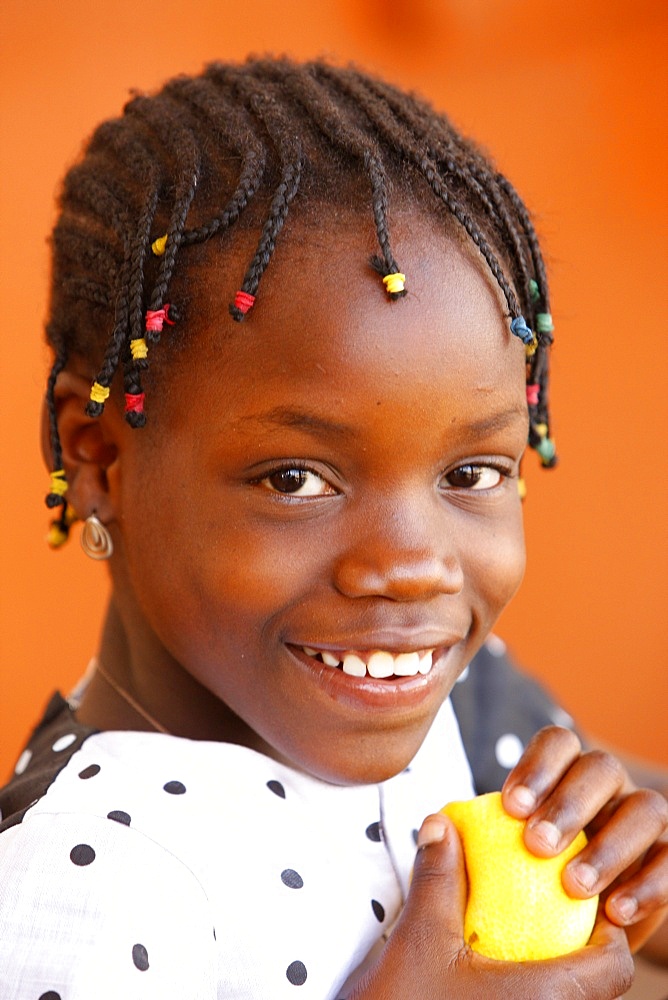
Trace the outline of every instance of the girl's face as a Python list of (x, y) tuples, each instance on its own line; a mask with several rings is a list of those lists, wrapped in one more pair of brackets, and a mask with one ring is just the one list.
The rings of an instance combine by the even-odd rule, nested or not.
[(436, 232), (435, 224), (414, 215), (397, 219), (393, 232), (410, 293), (392, 304), (367, 262), (373, 244), (358, 222), (323, 224), (324, 239), (307, 230), (286, 228), (262, 283), (255, 308), (239, 327), (226, 314), (251, 247), (207, 273), (207, 301), (192, 299), (188, 314), (204, 317), (202, 331), (174, 361), (168, 387), (149, 396), (151, 428), (127, 434), (108, 478), (121, 538), (114, 571), (130, 656), (159, 684), (167, 678), (177, 707), (180, 681), (198, 680), (218, 710), (219, 738), (241, 741), (334, 783), (380, 782), (405, 767), (417, 751), (439, 707), (518, 586), (525, 566), (517, 474), (528, 431), (522, 344), (510, 334), (497, 289), (474, 253)]

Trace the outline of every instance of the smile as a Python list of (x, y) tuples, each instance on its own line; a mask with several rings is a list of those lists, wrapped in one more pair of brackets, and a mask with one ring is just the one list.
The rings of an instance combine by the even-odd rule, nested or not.
[(388, 651), (377, 650), (370, 653), (355, 651), (333, 652), (304, 646), (300, 649), (308, 656), (330, 667), (342, 669), (343, 673), (356, 677), (369, 676), (376, 679), (382, 679), (392, 677), (408, 677), (420, 674), (425, 675), (431, 671), (434, 649), (426, 649), (394, 654)]

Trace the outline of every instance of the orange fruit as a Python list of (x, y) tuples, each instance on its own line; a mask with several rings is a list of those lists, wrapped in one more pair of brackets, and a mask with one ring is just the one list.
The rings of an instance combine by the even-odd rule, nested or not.
[(538, 858), (529, 852), (523, 841), (524, 821), (513, 818), (502, 807), (500, 793), (490, 793), (467, 801), (450, 803), (442, 810), (455, 824), (463, 845), (468, 881), (468, 897), (465, 918), (465, 940), (472, 949), (491, 958), (512, 961), (536, 960), (557, 957), (584, 946), (590, 938), (596, 916), (598, 897), (582, 900), (569, 897), (562, 886), (561, 877), (564, 865), (586, 845), (587, 841), (584, 831), (557, 857), (546, 859)]

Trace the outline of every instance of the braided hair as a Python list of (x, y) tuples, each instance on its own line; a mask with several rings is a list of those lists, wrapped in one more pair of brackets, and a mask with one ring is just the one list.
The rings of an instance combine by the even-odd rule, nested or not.
[(73, 516), (68, 506), (54, 395), (57, 376), (75, 353), (97, 368), (86, 410), (93, 417), (101, 415), (117, 371), (122, 370), (126, 419), (135, 429), (146, 424), (143, 380), (166, 323), (178, 341), (179, 305), (168, 300), (174, 271), (188, 272), (188, 248), (222, 235), (235, 224), (260, 229), (259, 239), (229, 310), (232, 319), (241, 323), (251, 310), (293, 200), (305, 192), (322, 201), (365, 184), (379, 248), (369, 263), (381, 277), (390, 300), (406, 295), (406, 280), (394, 255), (388, 218), (390, 185), (411, 193), (423, 207), (440, 206), (477, 247), (505, 299), (511, 331), (525, 343), (530, 445), (547, 468), (557, 461), (549, 432), (548, 362), (553, 330), (545, 269), (533, 224), (516, 191), (479, 150), (426, 102), (352, 68), (339, 68), (320, 61), (299, 64), (285, 58), (252, 58), (241, 64), (212, 63), (198, 76), (177, 76), (153, 96), (134, 95), (121, 117), (102, 123), (92, 136), (79, 163), (66, 174), (60, 198), (60, 215), (52, 237), (53, 262), (48, 339), (55, 354), (46, 389), (53, 463), (47, 506), (60, 509), (48, 539), (55, 546), (65, 541)]

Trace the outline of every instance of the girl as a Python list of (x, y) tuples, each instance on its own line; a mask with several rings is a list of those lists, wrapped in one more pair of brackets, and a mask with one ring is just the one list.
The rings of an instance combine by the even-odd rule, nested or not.
[(134, 97), (121, 118), (102, 124), (64, 183), (56, 229), (49, 336), (55, 357), (46, 395), (45, 449), (51, 468), (52, 543), (62, 543), (77, 517), (86, 553), (109, 561), (113, 590), (97, 657), (70, 703), (55, 695), (2, 796), (0, 980), (3, 998), (79, 1000), (92, 997), (257, 998), (316, 998), (617, 997), (630, 983), (630, 954), (659, 924), (667, 897), (666, 804), (653, 792), (634, 791), (620, 765), (607, 755), (586, 753), (568, 729), (546, 729), (532, 742), (504, 785), (504, 807), (527, 822), (526, 844), (538, 856), (555, 854), (586, 826), (592, 839), (563, 875), (571, 896), (606, 895), (590, 945), (563, 959), (520, 965), (484, 960), (462, 940), (465, 879), (458, 839), (438, 808), (473, 791), (448, 694), (520, 584), (524, 566), (519, 469), (527, 438), (547, 467), (555, 461), (547, 406), (548, 356), (552, 327), (544, 268), (532, 223), (512, 186), (430, 106), (352, 70), (266, 59), (235, 66), (213, 64), (200, 77), (175, 79), (154, 97)]

